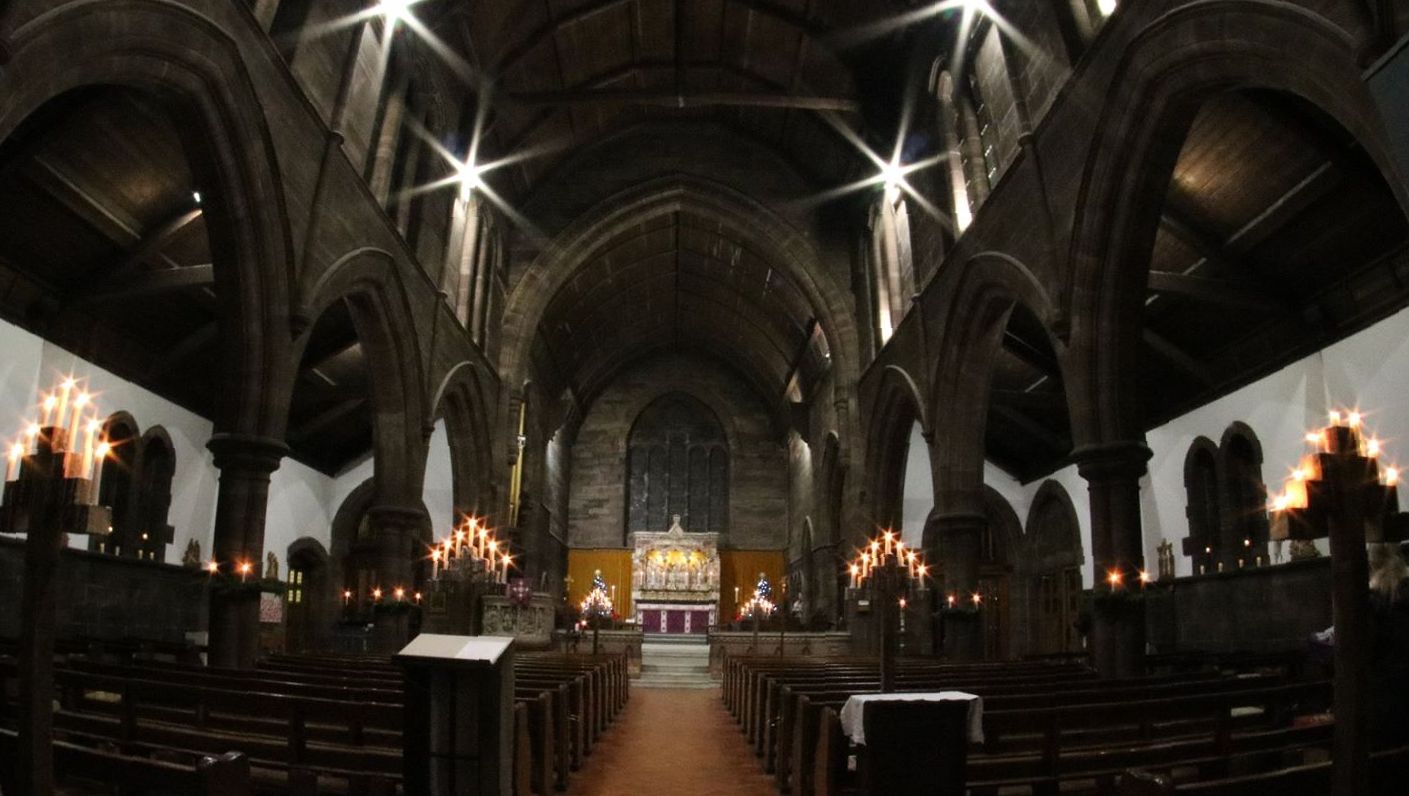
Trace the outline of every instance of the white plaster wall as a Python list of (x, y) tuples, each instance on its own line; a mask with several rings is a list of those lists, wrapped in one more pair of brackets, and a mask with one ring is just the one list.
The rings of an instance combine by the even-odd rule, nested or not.
[(333, 482), (329, 504), (330, 517), (335, 515), (350, 493), (364, 482), (373, 477), (374, 471), (374, 459), (370, 452), (360, 459), (351, 464), (338, 474)]
[(266, 551), (274, 551), (282, 566), (287, 564), (288, 545), (301, 538), (310, 537), (322, 543), (326, 551), (330, 546), (331, 514), (329, 500), (333, 486), (333, 479), (290, 458), (285, 458), (271, 477), (264, 541)]
[(423, 488), (423, 502), (429, 515), (434, 534), (437, 538), (444, 535), (455, 523), (452, 460), (446, 423), (442, 419), (437, 421), (430, 439)]
[[(1145, 439), (1152, 452), (1148, 474), (1141, 482), (1142, 525), (1146, 560), (1153, 566), (1159, 544), (1168, 539), (1176, 548), (1176, 575), (1193, 575), (1191, 560), (1182, 555), (1180, 542), (1188, 533), (1183, 472), (1184, 457), (1195, 438), (1203, 435), (1218, 443), (1227, 427), (1238, 420), (1254, 429), (1265, 455), (1262, 472), (1270, 492), (1277, 492), (1290, 470), (1308, 450), (1304, 438), (1308, 430), (1324, 426), (1329, 408), (1359, 408), (1366, 417), (1366, 427), (1384, 442), (1387, 462), (1409, 463), (1409, 351), (1409, 310), (1405, 310), (1325, 349), (1148, 432)], [(1048, 476), (1066, 488), (1077, 510), (1086, 560), (1083, 572), (1086, 587), (1093, 583), (1089, 497), (1086, 484), (1071, 465)], [(1044, 479), (1021, 485), (990, 464), (985, 469), (985, 481), (1005, 496), (1025, 521), (1032, 498)], [(1323, 553), (1328, 552), (1324, 539), (1316, 543)]]
[(916, 422), (912, 427), (908, 447), (902, 496), (902, 538), (906, 545), (918, 548), (922, 546), (924, 524), (934, 505), (934, 491), (931, 462), (927, 442), (923, 437), (920, 424)]

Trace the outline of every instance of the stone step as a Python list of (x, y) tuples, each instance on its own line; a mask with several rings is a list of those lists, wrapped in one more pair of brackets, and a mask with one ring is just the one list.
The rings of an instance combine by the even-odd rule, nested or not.
[(641, 668), (642, 673), (652, 672), (671, 673), (702, 673), (708, 676), (709, 668), (706, 664), (676, 664), (651, 661), (643, 661)]

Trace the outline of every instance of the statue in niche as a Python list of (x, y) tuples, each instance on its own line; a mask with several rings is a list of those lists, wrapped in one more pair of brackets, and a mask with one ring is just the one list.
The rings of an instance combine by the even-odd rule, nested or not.
[(195, 568), (201, 568), (202, 564), (202, 560), (201, 549), (199, 541), (193, 538), (189, 540), (182, 557), (182, 565), (186, 567)]
[(263, 579), (276, 580), (279, 578), (279, 563), (275, 554), (271, 551), (267, 553), (263, 574)]

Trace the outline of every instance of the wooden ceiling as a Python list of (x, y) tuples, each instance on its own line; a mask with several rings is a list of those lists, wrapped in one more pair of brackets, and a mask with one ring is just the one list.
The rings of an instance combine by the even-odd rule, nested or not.
[[(70, 93), (47, 105), (0, 148), (0, 190), (7, 198), (7, 212), (0, 215), (0, 313), (11, 321), (208, 419), (218, 417), (221, 403), (219, 306), (210, 246), (199, 191), (174, 120), (152, 97), (112, 87)], [(331, 475), (370, 449), (371, 419), (363, 357), (346, 310), (337, 304), (318, 321), (294, 396), (288, 439), (296, 458)]]
[[(1409, 304), (1409, 227), (1379, 172), (1349, 136), (1316, 109), (1293, 97), (1266, 92), (1229, 92), (1206, 103), (1192, 123), (1172, 173), (1151, 256), (1139, 371), (1146, 429), (1159, 425), (1312, 353)], [(1066, 412), (1050, 407), (1060, 396), (1055, 375), (1019, 349), (1011, 333), (1030, 339), (1038, 336), (1011, 328), (989, 416), (987, 442), (990, 458), (1024, 480), (1042, 476), (1066, 463), (1070, 437)]]

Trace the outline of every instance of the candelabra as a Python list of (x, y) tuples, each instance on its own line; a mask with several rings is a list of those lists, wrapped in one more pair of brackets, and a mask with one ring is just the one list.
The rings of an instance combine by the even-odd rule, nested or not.
[(89, 394), (70, 377), (53, 393), (41, 397), (39, 421), (29, 425), (22, 439), (11, 447), (0, 509), (0, 533), (26, 534), (18, 668), (19, 690), (19, 793), (44, 794), (53, 793), (52, 737), (53, 669), (56, 594), (55, 569), (67, 534), (111, 534), (111, 511), (97, 504), (103, 463), (109, 451), (108, 443), (97, 441), (101, 428)]
[(1332, 411), (1326, 427), (1305, 435), (1312, 449), (1297, 465), (1282, 492), (1271, 503), (1271, 536), (1272, 540), (1330, 538), (1333, 580), (1333, 613), (1335, 633), (1334, 683), (1333, 790), (1339, 796), (1368, 792), (1369, 700), (1369, 658), (1371, 650), (1366, 542), (1393, 542), (1405, 539), (1409, 516), (1398, 512), (1398, 471), (1393, 467), (1380, 468), (1381, 442), (1364, 434), (1361, 413)]
[(482, 632), (482, 604), (484, 594), (507, 594), (513, 561), (508, 544), (500, 539), (479, 517), (467, 516), (430, 547), (427, 557), (430, 564), (430, 577), (427, 585), (430, 598), (428, 621), (442, 632)]
[(860, 550), (856, 560), (847, 567), (851, 580), (851, 591), (856, 594), (867, 593), (871, 604), (878, 605), (880, 619), (879, 650), (881, 691), (888, 692), (894, 691), (897, 649), (905, 623), (905, 610), (911, 602), (926, 595), (929, 569), (917, 552), (907, 548), (893, 531), (887, 530)]

